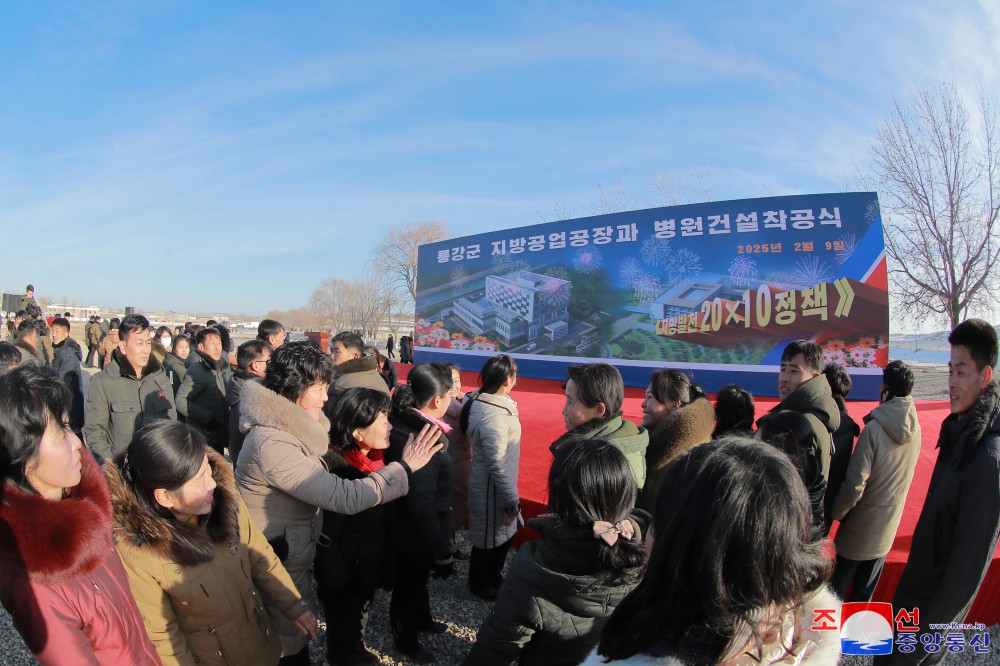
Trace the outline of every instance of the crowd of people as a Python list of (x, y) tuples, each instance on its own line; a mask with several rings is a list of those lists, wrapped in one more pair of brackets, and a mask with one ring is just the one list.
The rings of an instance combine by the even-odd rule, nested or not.
[[(823, 367), (820, 347), (802, 339), (784, 348), (778, 378), (779, 404), (758, 417), (750, 392), (730, 384), (711, 397), (685, 372), (663, 367), (650, 375), (638, 424), (623, 417), (624, 381), (612, 363), (571, 366), (564, 387), (564, 433), (551, 444), (547, 511), (526, 521), (536, 534), (509, 561), (508, 552), (525, 522), (517, 486), (522, 438), (530, 423), (522, 423), (516, 400), (517, 362), (504, 353), (485, 360), (476, 390), (464, 393), (458, 367), (441, 363), (414, 365), (399, 384), (391, 336), (384, 356), (354, 331), (332, 336), (327, 354), (313, 341), (287, 342), (280, 322), (262, 321), (257, 338), (235, 347), (226, 328), (213, 321), (169, 330), (135, 313), (103, 324), (93, 317), (85, 330), (87, 353), (71, 337), (68, 316), (45, 319), (30, 286), (10, 335), (0, 346), (0, 595), (26, 645), (43, 664), (308, 664), (320, 607), (327, 622), (326, 655), (330, 665), (380, 663), (365, 641), (369, 608), (378, 589), (391, 590), (390, 625), (395, 646), (410, 662), (436, 661), (420, 634), (448, 631), (431, 613), (429, 579), (453, 576), (456, 558), (469, 558), (468, 592), (493, 603), (463, 664), (833, 664), (840, 658), (840, 635), (814, 627), (814, 611), (871, 599), (898, 527), (921, 445), (910, 367), (897, 360), (884, 367), (879, 403), (860, 428), (846, 412), (851, 377), (840, 367)], [(1000, 525), (1000, 387), (995, 377), (997, 335), (988, 323), (970, 319), (951, 331), (950, 416), (942, 423), (938, 457), (893, 606), (920, 609), (919, 626), (960, 622), (968, 612), (996, 546)], [(935, 662), (945, 654), (918, 651), (887, 655), (895, 663)], [(83, 399), (82, 367), (100, 364)], [(459, 551), (456, 531), (467, 528), (472, 554)], [(399, 338), (400, 362), (412, 362), (411, 341)]]

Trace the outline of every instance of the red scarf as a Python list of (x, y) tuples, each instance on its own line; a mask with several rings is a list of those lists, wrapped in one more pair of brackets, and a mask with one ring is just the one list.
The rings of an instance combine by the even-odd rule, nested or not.
[(381, 450), (371, 450), (369, 456), (365, 456), (363, 452), (358, 448), (354, 448), (344, 452), (343, 456), (346, 462), (356, 469), (364, 473), (369, 474), (374, 473), (383, 468), (385, 464)]

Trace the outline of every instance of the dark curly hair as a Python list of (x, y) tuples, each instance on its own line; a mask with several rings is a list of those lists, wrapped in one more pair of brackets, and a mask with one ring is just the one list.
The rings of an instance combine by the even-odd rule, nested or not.
[(309, 387), (317, 383), (331, 383), (334, 376), (334, 365), (331, 358), (325, 354), (310, 340), (287, 343), (276, 349), (267, 365), (266, 376), (263, 381), (264, 386), (295, 403)]

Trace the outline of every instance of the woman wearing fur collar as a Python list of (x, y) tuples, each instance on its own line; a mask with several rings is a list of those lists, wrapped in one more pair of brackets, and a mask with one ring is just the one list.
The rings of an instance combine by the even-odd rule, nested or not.
[[(435, 443), (440, 430), (412, 437), (403, 449), (401, 459), (361, 479), (347, 480), (328, 473), (319, 460), (329, 449), (330, 422), (323, 412), (334, 370), (333, 361), (309, 340), (284, 344), (271, 355), (263, 382), (249, 381), (242, 386), (240, 405), (240, 429), (248, 433), (235, 470), (240, 492), (253, 518), (273, 547), (309, 606), (313, 606), (311, 569), (322, 526), (320, 509), (352, 515), (408, 494), (410, 473), (421, 469), (442, 448)], [(283, 664), (308, 664), (308, 638), (282, 616), (281, 609), (270, 607), (282, 641)]]
[(140, 607), (147, 630), (164, 664), (277, 664), (280, 657), (280, 643), (264, 603), (276, 607), (305, 634), (315, 635), (317, 622), (240, 499), (229, 463), (209, 448), (203, 434), (188, 425), (160, 419), (142, 427), (136, 433), (125, 455), (117, 462), (104, 463), (114, 504), (116, 542), (134, 595)]
[(746, 438), (728, 437), (696, 447), (667, 468), (646, 542), (649, 559), (642, 582), (616, 609), (605, 626), (598, 647), (582, 665), (629, 664), (648, 666), (688, 666), (798, 664), (820, 666), (838, 663), (840, 656), (840, 632), (813, 630), (814, 609), (839, 610), (840, 600), (826, 588), (833, 562), (823, 554), (823, 543), (812, 537), (808, 497), (796, 470), (786, 455)]
[(69, 427), (67, 410), (72, 400), (64, 383), (48, 368), (20, 367), (0, 377), (0, 599), (29, 648), (42, 665), (57, 664), (157, 664), (161, 663), (143, 628), (142, 617), (130, 593), (123, 567), (111, 543), (111, 500), (100, 468)]
[(653, 511), (667, 466), (692, 448), (711, 439), (715, 416), (712, 406), (701, 387), (693, 383), (685, 373), (671, 369), (661, 369), (652, 373), (642, 406), (641, 426), (649, 431), (649, 444), (645, 452), (647, 480), (639, 495), (637, 506), (649, 512)]

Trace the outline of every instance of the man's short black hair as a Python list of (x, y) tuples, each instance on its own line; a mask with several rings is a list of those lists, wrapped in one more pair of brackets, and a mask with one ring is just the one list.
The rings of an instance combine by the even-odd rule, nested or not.
[(131, 314), (123, 318), (119, 325), (119, 336), (122, 341), (127, 341), (129, 337), (133, 332), (146, 333), (150, 327), (150, 322), (146, 317), (140, 314)]
[(22, 338), (27, 335), (29, 331), (33, 331), (38, 332), (35, 324), (33, 320), (28, 319), (24, 319), (18, 324), (16, 329), (18, 338)]
[(64, 311), (63, 316), (68, 319), (69, 318), (72, 316), (70, 312), (65, 312)]
[(822, 350), (820, 346), (812, 342), (804, 340), (796, 340), (786, 346), (782, 353), (781, 362), (787, 362), (799, 354), (803, 355), (807, 366), (818, 373), (822, 371)]
[(59, 327), (64, 328), (68, 331), (71, 330), (71, 326), (69, 320), (63, 317), (56, 317), (51, 323), (50, 327)]
[(624, 398), (624, 385), (620, 372), (612, 365), (605, 363), (593, 363), (568, 367), (568, 379), (574, 382), (578, 398), (587, 406), (592, 408), (603, 402), (606, 409), (605, 418), (609, 419), (620, 414)]
[(998, 360), (998, 340), (995, 328), (986, 321), (979, 319), (968, 319), (957, 326), (948, 337), (948, 341), (951, 346), (963, 346), (967, 348), (979, 371), (987, 367), (995, 368)]
[(198, 346), (202, 345), (209, 336), (216, 336), (222, 339), (221, 333), (215, 327), (208, 327), (198, 330), (195, 336), (195, 341)]
[(216, 325), (218, 323), (217, 320), (212, 319), (208, 319), (210, 320), (207, 320), (205, 325), (208, 327), (212, 327)]
[(265, 351), (269, 351), (269, 345), (265, 342), (257, 339), (244, 342), (237, 349), (236, 359), (237, 361), (237, 367), (243, 370), (247, 370), (253, 362), (258, 360), (263, 356)]
[(279, 334), (285, 327), (278, 321), (271, 319), (263, 319), (258, 326), (258, 339), (265, 341), (269, 338), (267, 337)]
[(883, 383), (886, 389), (895, 397), (905, 397), (911, 394), (915, 379), (913, 371), (906, 363), (901, 360), (895, 360), (886, 365), (883, 371)]
[(341, 343), (347, 350), (352, 350), (363, 354), (365, 347), (365, 343), (362, 337), (357, 333), (350, 331), (343, 331), (333, 336), (330, 340), (330, 344), (337, 342)]
[(27, 311), (22, 309), (15, 312), (15, 318), (19, 318), (24, 319), (27, 315)]

